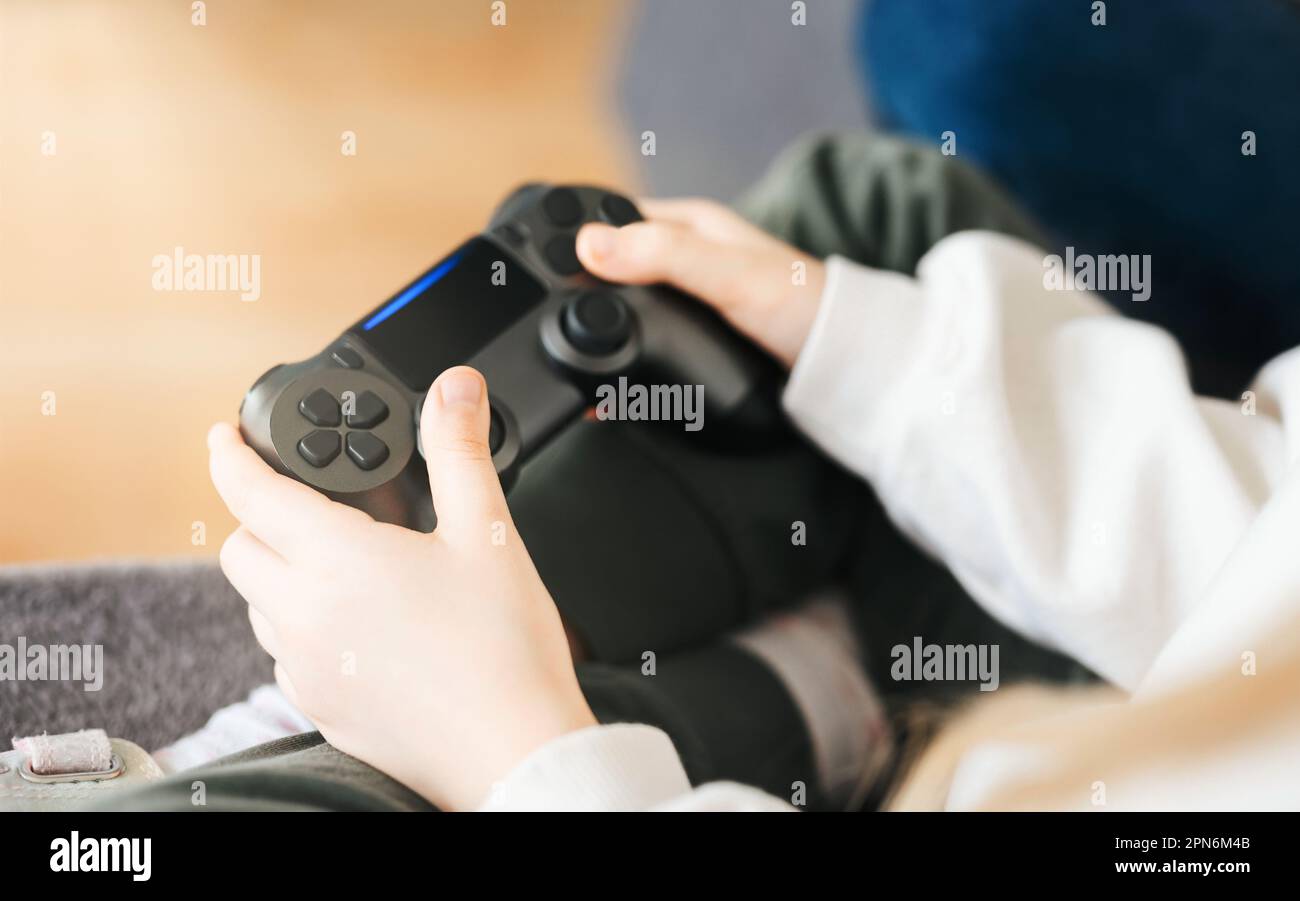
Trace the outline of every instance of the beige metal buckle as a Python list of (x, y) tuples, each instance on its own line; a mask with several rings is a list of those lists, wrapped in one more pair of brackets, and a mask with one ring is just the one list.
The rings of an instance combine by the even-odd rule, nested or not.
[(43, 784), (54, 783), (70, 783), (92, 781), (102, 781), (119, 777), (125, 770), (125, 765), (119, 755), (113, 753), (108, 770), (71, 773), (42, 775), (32, 771), (30, 759), (25, 760), (18, 770), (22, 778), (30, 782)]

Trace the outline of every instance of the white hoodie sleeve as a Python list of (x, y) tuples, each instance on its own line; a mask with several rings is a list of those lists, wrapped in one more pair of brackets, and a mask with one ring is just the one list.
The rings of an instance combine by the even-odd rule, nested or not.
[(1173, 632), (1205, 594), (1211, 580), (1283, 477), (1287, 460), (1278, 397), (1268, 386), (1285, 383), (1277, 367), (1298, 375), (1292, 354), (1275, 361), (1252, 405), (1200, 398), (1191, 393), (1179, 348), (1167, 332), (1123, 317), (1090, 293), (1046, 289), (1043, 252), (1019, 241), (972, 231), (944, 239), (923, 258), (915, 280), (831, 258), (820, 312), (788, 383), (784, 403), (798, 426), (837, 460), (869, 480), (894, 522), (946, 565), (978, 602), (1012, 628), (1072, 655), (1122, 688), (1133, 691)]
[(735, 783), (717, 781), (692, 790), (681, 762), (668, 736), (657, 728), (635, 724), (615, 724), (586, 728), (553, 740), (526, 758), (502, 781), (494, 786), (481, 810), (490, 812), (657, 811), (790, 811), (795, 808), (756, 789)]
[[(1253, 560), (1247, 532), (1271, 496), (1288, 522), (1300, 520), (1300, 487), (1280, 491), (1300, 440), (1300, 350), (1284, 354), (1263, 370), (1255, 388), (1238, 404), (1193, 395), (1179, 349), (1166, 332), (1119, 315), (1094, 295), (1045, 288), (1043, 252), (1013, 239), (972, 231), (944, 239), (923, 258), (916, 278), (881, 272), (832, 257), (818, 316), (789, 380), (784, 403), (797, 425), (829, 454), (870, 481), (895, 523), (947, 565), (977, 601), (1013, 628), (1070, 654), (1121, 687), (1133, 692), (1151, 671), (1153, 691), (1193, 677), (1197, 669), (1235, 659), (1246, 633), (1258, 638), (1266, 623), (1296, 606), (1292, 594), (1241, 581), (1241, 589), (1262, 599), (1234, 608), (1254, 621), (1246, 624), (1221, 602), (1232, 586), (1212, 585), (1231, 554)], [(742, 786), (719, 784), (691, 790), (666, 734), (648, 727), (603, 726), (567, 736), (540, 750), (505, 781), (500, 799), (514, 797), (516, 806), (616, 809), (789, 809), (784, 803)], [(996, 789), (999, 769), (984, 767), (977, 783), (953, 787), (978, 794)], [(1156, 806), (1185, 806), (1184, 783), (1153, 801)], [(1270, 581), (1268, 560), (1253, 582)]]

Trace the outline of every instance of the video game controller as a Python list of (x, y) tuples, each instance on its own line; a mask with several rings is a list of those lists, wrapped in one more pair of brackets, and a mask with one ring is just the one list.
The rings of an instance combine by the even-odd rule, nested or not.
[(666, 286), (609, 285), (585, 272), (574, 250), (579, 226), (593, 220), (621, 226), (643, 218), (628, 198), (595, 187), (531, 184), (518, 189), (498, 208), (485, 232), (472, 238), (368, 314), (312, 359), (272, 367), (253, 384), (239, 410), (244, 439), (275, 469), (383, 521), (429, 532), (436, 525), (418, 434), (420, 407), (431, 382), (451, 365), (468, 364), (485, 375), (491, 407), (490, 449), (495, 467), (508, 489), (520, 466), (591, 405), (596, 388), (622, 376), (640, 384), (702, 385), (705, 427), (690, 439), (746, 445), (779, 431), (781, 420), (774, 387), (777, 372), (770, 358), (738, 336), (708, 307)]

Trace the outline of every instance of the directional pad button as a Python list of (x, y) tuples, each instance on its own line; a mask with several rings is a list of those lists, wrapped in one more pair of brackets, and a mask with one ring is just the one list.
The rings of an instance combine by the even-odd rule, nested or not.
[(353, 409), (346, 417), (347, 425), (352, 428), (367, 429), (374, 427), (386, 419), (389, 413), (388, 407), (380, 397), (368, 389), (356, 396)]
[(332, 395), (324, 388), (319, 388), (309, 394), (301, 400), (298, 407), (301, 414), (315, 425), (323, 427), (334, 427), (340, 424), (340, 409), (338, 403)]
[(337, 432), (319, 429), (312, 432), (298, 442), (297, 448), (301, 456), (309, 463), (318, 468), (324, 468), (337, 457), (340, 451), (340, 437)]
[(367, 432), (349, 432), (346, 437), (347, 454), (357, 466), (363, 470), (372, 470), (383, 464), (389, 456), (389, 448), (382, 440)]

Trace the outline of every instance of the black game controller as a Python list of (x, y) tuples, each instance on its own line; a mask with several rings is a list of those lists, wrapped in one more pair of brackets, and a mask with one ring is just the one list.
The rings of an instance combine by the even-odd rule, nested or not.
[(703, 385), (703, 428), (690, 439), (749, 445), (782, 431), (772, 361), (729, 329), (711, 309), (665, 286), (614, 286), (585, 273), (575, 253), (576, 231), (588, 220), (624, 225), (642, 218), (628, 198), (596, 188), (532, 184), (519, 189), (500, 206), (484, 234), (475, 236), (351, 327), (321, 353), (305, 361), (273, 367), (256, 380), (240, 408), (241, 430), (246, 440), (272, 467), (380, 520), (429, 532), (436, 525), (418, 440), (419, 411), (430, 383), (445, 369), (463, 362), (484, 373), (491, 403), (490, 448), (497, 471), (508, 488), (519, 467), (591, 404), (597, 387), (623, 376), (638, 384)]

